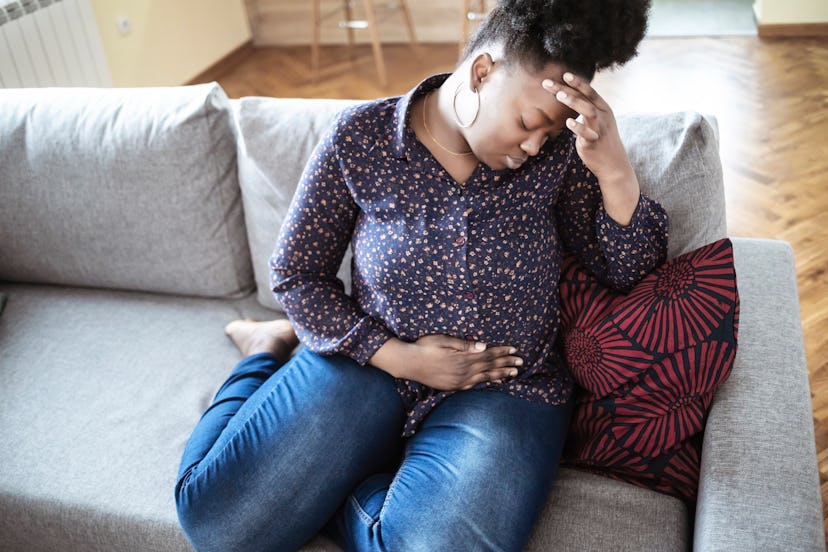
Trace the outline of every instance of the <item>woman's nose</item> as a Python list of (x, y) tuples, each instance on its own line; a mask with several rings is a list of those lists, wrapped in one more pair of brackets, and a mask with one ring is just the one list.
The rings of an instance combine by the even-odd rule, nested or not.
[(521, 144), (521, 149), (530, 156), (534, 156), (537, 155), (540, 149), (544, 144), (549, 136), (545, 133), (541, 132), (536, 132)]

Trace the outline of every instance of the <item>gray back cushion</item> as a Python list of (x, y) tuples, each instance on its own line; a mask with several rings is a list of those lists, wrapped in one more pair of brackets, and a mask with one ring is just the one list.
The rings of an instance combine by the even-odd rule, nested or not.
[[(231, 101), (242, 138), (239, 142), (239, 176), (257, 291), (257, 299), (264, 306), (283, 311), (270, 290), (269, 279), (269, 259), (305, 165), (318, 141), (339, 111), (358, 102), (350, 100), (300, 99), (282, 99), (259, 97), (247, 97)], [(351, 283), (350, 271), (351, 253), (349, 249), (337, 275), (344, 283), (346, 292), (350, 293)]]
[(254, 285), (237, 177), (235, 129), (227, 97), (217, 83), (192, 86), (122, 89), (57, 88), (0, 90), (0, 280), (112, 288), (215, 297), (235, 297), (251, 292)]
[(725, 198), (716, 119), (711, 116), (703, 116), (694, 112), (677, 112), (664, 114), (631, 113), (618, 116), (619, 131), (639, 180), (642, 193), (660, 202), (670, 217), (669, 259), (726, 236)]
[[(268, 261), (305, 164), (313, 148), (338, 111), (357, 102), (346, 100), (315, 100), (249, 97), (231, 101), (243, 138), (240, 142), (239, 173), (259, 301), (264, 306), (281, 310), (270, 290)], [(669, 257), (673, 257), (725, 236), (726, 232), (724, 196), (715, 120), (691, 111), (661, 114), (624, 114), (618, 116), (618, 127), (644, 194), (660, 202), (670, 215)], [(350, 251), (343, 262), (338, 275), (350, 290)]]

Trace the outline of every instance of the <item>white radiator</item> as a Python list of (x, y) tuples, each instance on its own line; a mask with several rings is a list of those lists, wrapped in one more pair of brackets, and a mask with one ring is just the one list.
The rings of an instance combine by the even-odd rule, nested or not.
[(85, 86), (94, 87), (111, 87), (112, 82), (93, 12), (88, 0), (22, 0), (16, 1), (0, 0), (0, 88)]

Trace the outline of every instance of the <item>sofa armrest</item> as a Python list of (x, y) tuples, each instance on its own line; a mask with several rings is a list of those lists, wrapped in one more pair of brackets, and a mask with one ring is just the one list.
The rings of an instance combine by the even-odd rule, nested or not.
[(732, 240), (740, 299), (739, 347), (731, 375), (715, 396), (705, 430), (694, 536), (694, 550), (708, 551), (729, 550), (825, 550), (821, 498), (816, 457), (811, 400), (805, 358), (792, 248), (786, 242), (737, 238)]

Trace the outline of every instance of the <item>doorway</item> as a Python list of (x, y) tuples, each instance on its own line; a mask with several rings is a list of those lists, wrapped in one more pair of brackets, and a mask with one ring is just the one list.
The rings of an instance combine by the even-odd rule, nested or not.
[(652, 5), (647, 36), (654, 37), (685, 36), (708, 36), (757, 35), (757, 30), (753, 7), (753, 0), (653, 0)]

